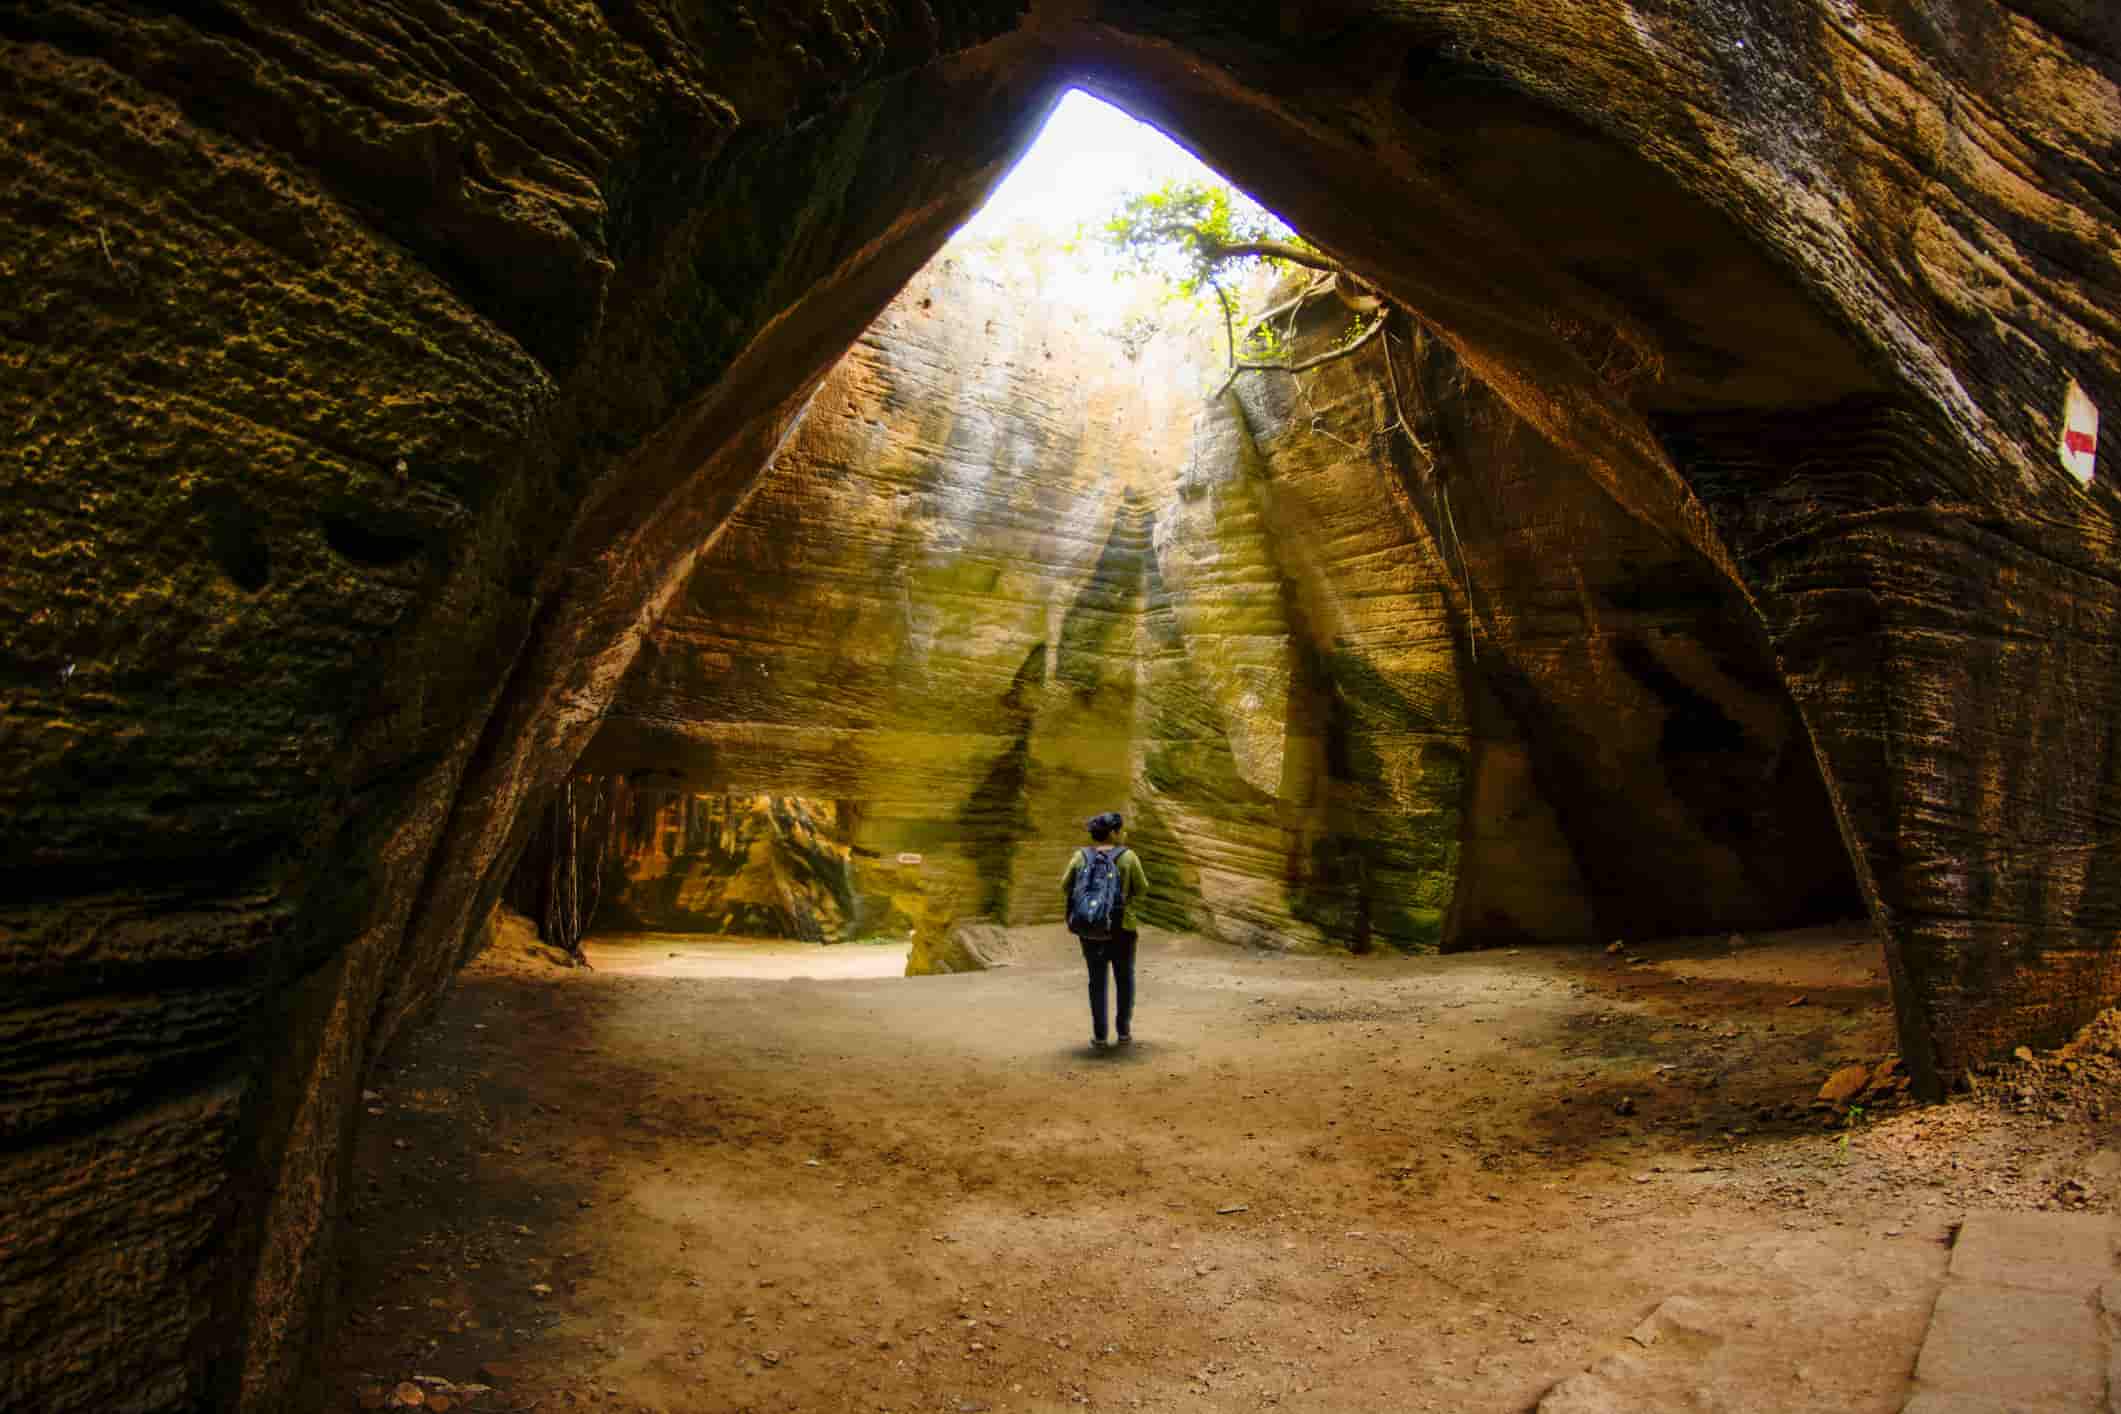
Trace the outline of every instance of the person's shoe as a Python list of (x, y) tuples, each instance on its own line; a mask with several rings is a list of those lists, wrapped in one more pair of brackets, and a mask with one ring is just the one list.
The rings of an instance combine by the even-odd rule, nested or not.
[(1120, 1033), (1113, 1043), (1115, 1047), (1122, 1048), (1131, 1046), (1132, 1042), (1132, 1038), (1130, 1033)]
[(1101, 1037), (1093, 1037), (1090, 1044), (1093, 1051), (1103, 1052), (1111, 1048), (1112, 1043)]

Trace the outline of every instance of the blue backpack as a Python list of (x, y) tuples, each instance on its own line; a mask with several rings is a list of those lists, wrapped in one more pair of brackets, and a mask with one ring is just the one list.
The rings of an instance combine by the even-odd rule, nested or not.
[(1124, 903), (1124, 883), (1118, 867), (1119, 857), (1127, 851), (1123, 847), (1109, 851), (1086, 848), (1080, 851), (1082, 862), (1074, 877), (1068, 900), (1067, 924), (1072, 933), (1087, 941), (1109, 941), (1118, 930)]

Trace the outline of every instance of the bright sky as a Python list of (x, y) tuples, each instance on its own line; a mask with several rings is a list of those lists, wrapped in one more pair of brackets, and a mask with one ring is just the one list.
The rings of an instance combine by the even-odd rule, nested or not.
[[(1170, 293), (1163, 283), (1121, 272), (1118, 262), (1095, 235), (1125, 196), (1181, 180), (1227, 185), (1225, 179), (1156, 129), (1078, 89), (1066, 93), (1029, 151), (997, 188), (985, 206), (956, 233), (942, 254), (1019, 279), (1030, 273), (1040, 298), (1069, 304), (1099, 324), (1113, 324), (1158, 303)], [(1071, 251), (1061, 248), (1080, 232), (1086, 236)]]
[(1066, 93), (1029, 152), (996, 189), (986, 205), (960, 230), (959, 239), (974, 240), (1003, 235), (1022, 224), (1059, 234), (1071, 233), (1080, 223), (1101, 221), (1126, 194), (1184, 179), (1221, 183), (1224, 179), (1156, 129), (1077, 89)]

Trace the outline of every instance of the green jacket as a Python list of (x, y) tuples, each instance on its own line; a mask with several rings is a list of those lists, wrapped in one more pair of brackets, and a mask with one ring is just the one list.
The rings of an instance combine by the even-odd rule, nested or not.
[[(1119, 927), (1127, 931), (1138, 931), (1139, 925), (1137, 910), (1138, 901), (1149, 893), (1148, 877), (1137, 853), (1128, 846), (1118, 846), (1119, 856), (1117, 862), (1123, 890), (1123, 903)], [(1063, 901), (1070, 896), (1076, 873), (1086, 865), (1086, 855), (1090, 846), (1079, 847), (1071, 858), (1063, 879)]]

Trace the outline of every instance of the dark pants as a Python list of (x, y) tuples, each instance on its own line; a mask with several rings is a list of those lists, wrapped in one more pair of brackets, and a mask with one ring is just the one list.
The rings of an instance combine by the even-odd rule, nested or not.
[(1116, 982), (1117, 1000), (1116, 1022), (1118, 1036), (1130, 1036), (1134, 994), (1134, 965), (1138, 932), (1116, 929), (1113, 938), (1107, 941), (1079, 940), (1088, 971), (1088, 996), (1094, 1036), (1102, 1041), (1107, 1035), (1107, 983), (1106, 972), (1108, 965)]

